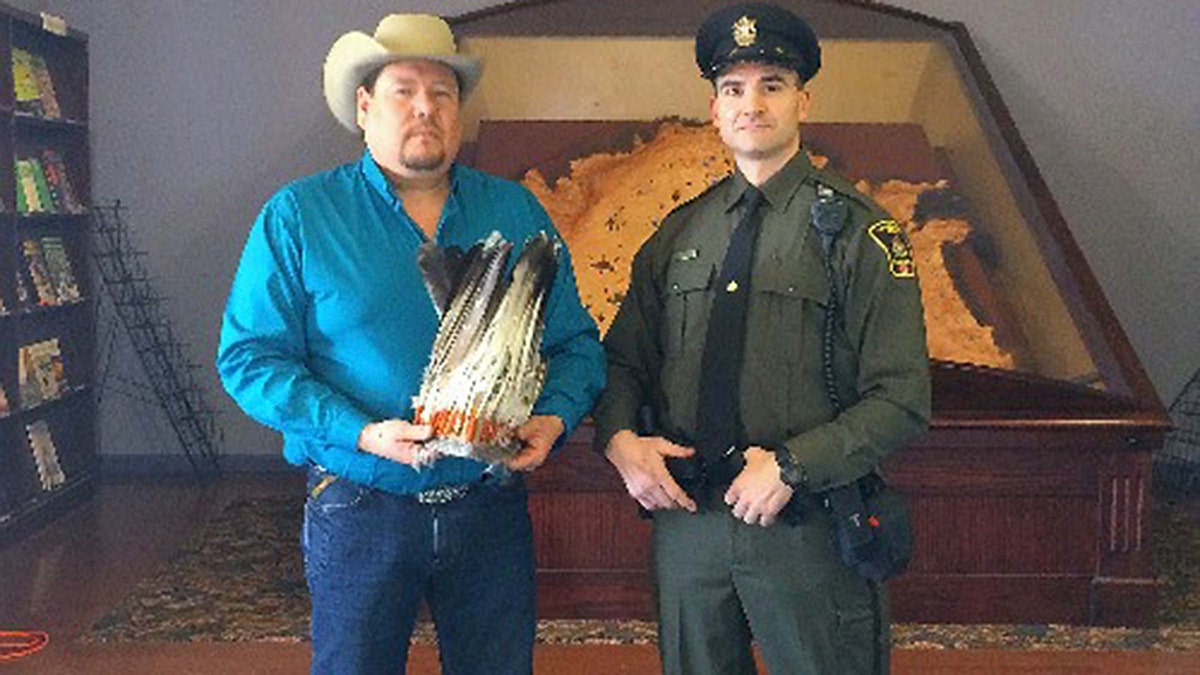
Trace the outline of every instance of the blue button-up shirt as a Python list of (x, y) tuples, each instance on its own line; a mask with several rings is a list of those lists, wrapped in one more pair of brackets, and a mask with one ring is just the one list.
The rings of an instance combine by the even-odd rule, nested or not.
[[(266, 203), (249, 235), (225, 311), (217, 359), (218, 372), (227, 391), (252, 418), (283, 433), (285, 458), (292, 464), (314, 463), (351, 480), (401, 494), (478, 479), (485, 467), (474, 459), (444, 458), (420, 470), (357, 450), (357, 439), (365, 424), (384, 419), (409, 419), (438, 327), (438, 317), (416, 264), (417, 248), (428, 239), (408, 216), (384, 174), (367, 152), (361, 160), (286, 185)], [(604, 359), (595, 324), (580, 303), (569, 256), (564, 245), (547, 309), (542, 351), (548, 363), (546, 382), (533, 413), (561, 417), (569, 433), (590, 409), (604, 382)], [(527, 238), (542, 230), (558, 238), (548, 217), (534, 196), (522, 186), (457, 164), (450, 173), (451, 190), (435, 234), (439, 245), (467, 248), (497, 230), (514, 245), (513, 261)]]

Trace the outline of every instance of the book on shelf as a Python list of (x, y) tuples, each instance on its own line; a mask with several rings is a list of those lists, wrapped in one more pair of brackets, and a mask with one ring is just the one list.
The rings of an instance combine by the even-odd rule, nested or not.
[(41, 162), (36, 158), (30, 158), (28, 161), (31, 166), (30, 173), (33, 179), (36, 192), (38, 197), (38, 201), (41, 206), (41, 212), (50, 213), (56, 213), (60, 210), (56, 202), (56, 197), (57, 189), (52, 193), (49, 182), (47, 181), (46, 174)]
[(50, 69), (46, 60), (40, 55), (21, 48), (12, 48), (12, 64), (15, 108), (19, 112), (51, 119), (61, 119), (62, 114)]
[(41, 240), (41, 248), (45, 266), (54, 288), (59, 303), (66, 303), (75, 302), (81, 299), (81, 295), (76, 278), (72, 270), (70, 259), (63, 239), (59, 236), (43, 236)]
[(36, 367), (34, 363), (35, 355), (31, 345), (27, 345), (20, 348), (18, 354), (18, 392), (22, 408), (27, 409), (33, 408), (43, 402), (44, 396), (38, 380), (34, 372)]
[(55, 211), (63, 213), (72, 213), (63, 196), (63, 178), (57, 174), (61, 169), (50, 167), (47, 162), (30, 159), (37, 171), (34, 175), (36, 181), (39, 174), (46, 187), (47, 194)]
[(79, 214), (84, 213), (88, 210), (80, 199), (69, 178), (65, 163), (60, 153), (51, 148), (44, 148), (42, 152), (40, 167), (44, 172), (45, 178), (57, 196), (57, 206), (59, 211), (64, 213)]
[(33, 238), (27, 238), (22, 241), (22, 255), (31, 281), (37, 296), (37, 304), (43, 306), (50, 306), (59, 304), (59, 299), (45, 261), (39, 241)]
[(22, 407), (28, 409), (47, 401), (57, 399), (66, 391), (67, 385), (60, 346), (57, 337), (22, 346), (19, 350), (18, 367), (18, 384)]
[(39, 115), (43, 113), (41, 98), (38, 86), (38, 78), (34, 71), (33, 56), (29, 51), (14, 47), (11, 54), (15, 109), (19, 112)]
[(15, 158), (14, 163), (15, 197), (15, 209), (18, 214), (25, 214), (29, 213), (29, 206), (24, 188), (22, 173), (24, 170), (22, 166), (22, 160)]
[(59, 153), (55, 149), (47, 148), (42, 150), (41, 157), (23, 157), (14, 159), (14, 169), (16, 176), (16, 202), (17, 212), (22, 214), (55, 213), (82, 214), (86, 211), (77, 194), (68, 176), (65, 163)]
[(18, 307), (24, 307), (28, 305), (30, 300), (28, 288), (25, 282), (24, 276), (19, 268), (15, 273), (15, 294)]
[(41, 170), (28, 159), (18, 157), (14, 164), (17, 184), (16, 189), (18, 200), (18, 212), (24, 214), (39, 213), (47, 210), (41, 202), (37, 188), (37, 179), (34, 174)]
[(52, 438), (49, 426), (45, 420), (37, 420), (26, 425), (26, 432), (30, 447), (37, 469), (39, 479), (42, 489), (46, 491), (52, 490), (66, 482), (66, 476), (59, 461), (58, 454)]
[(40, 54), (30, 53), (30, 64), (33, 72), (34, 80), (37, 86), (42, 115), (47, 118), (56, 119), (61, 118), (62, 114), (58, 101), (56, 92), (47, 62)]

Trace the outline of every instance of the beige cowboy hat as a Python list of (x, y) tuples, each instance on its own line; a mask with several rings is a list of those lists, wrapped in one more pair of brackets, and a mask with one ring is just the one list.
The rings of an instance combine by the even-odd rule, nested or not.
[(453, 69), (459, 77), (462, 98), (469, 94), (481, 75), (482, 63), (476, 58), (460, 55), (449, 26), (441, 17), (419, 14), (392, 14), (383, 18), (377, 26), (373, 36), (357, 31), (346, 33), (334, 42), (324, 62), (323, 77), (325, 99), (333, 115), (345, 127), (357, 133), (356, 109), (356, 89), (371, 71), (388, 63), (404, 60), (430, 60), (442, 63)]

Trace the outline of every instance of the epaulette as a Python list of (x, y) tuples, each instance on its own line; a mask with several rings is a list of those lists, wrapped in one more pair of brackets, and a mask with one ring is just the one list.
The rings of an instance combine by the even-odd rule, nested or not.
[(863, 207), (873, 212), (881, 210), (879, 206), (869, 197), (861, 192), (849, 181), (840, 175), (828, 169), (815, 169), (812, 180), (833, 190), (840, 196), (854, 201)]

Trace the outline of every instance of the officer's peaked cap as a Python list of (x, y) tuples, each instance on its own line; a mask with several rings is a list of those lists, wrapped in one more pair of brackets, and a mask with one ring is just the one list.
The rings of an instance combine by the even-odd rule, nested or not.
[(710, 15), (699, 28), (696, 38), (696, 61), (705, 79), (715, 80), (725, 68), (735, 63), (749, 61), (779, 65), (795, 70), (806, 83), (818, 72), (821, 63), (820, 50), (817, 37), (805, 20), (785, 8), (766, 3), (744, 3), (723, 8)]

